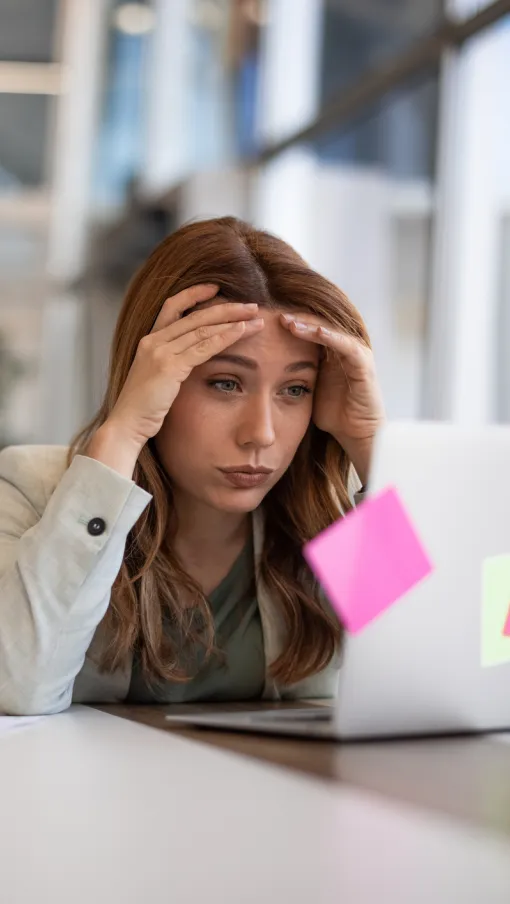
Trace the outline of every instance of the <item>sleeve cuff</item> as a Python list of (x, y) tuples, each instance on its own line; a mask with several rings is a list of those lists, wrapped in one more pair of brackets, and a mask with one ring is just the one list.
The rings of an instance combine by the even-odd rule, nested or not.
[[(57, 513), (60, 521), (64, 520), (71, 539), (73, 535), (77, 541), (84, 540), (97, 552), (103, 548), (114, 530), (127, 534), (153, 497), (130, 480), (97, 460), (81, 455), (77, 455), (63, 476), (49, 502), (47, 509), (49, 518), (53, 509)], [(88, 532), (87, 527), (91, 520), (101, 518), (105, 523), (105, 531), (95, 537)]]

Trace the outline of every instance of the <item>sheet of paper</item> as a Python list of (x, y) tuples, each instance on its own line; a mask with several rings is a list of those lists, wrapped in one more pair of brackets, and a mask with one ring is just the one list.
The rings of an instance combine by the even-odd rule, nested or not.
[(510, 599), (510, 555), (502, 555), (488, 558), (483, 562), (482, 579), (482, 631), (481, 656), (482, 666), (492, 666), (510, 662), (510, 632), (507, 633), (509, 619)]
[(40, 720), (44, 716), (34, 716), (26, 717), (22, 716), (18, 717), (0, 715), (0, 736), (7, 733), (22, 729)]
[(364, 502), (357, 508), (321, 533), (304, 547), (304, 556), (323, 587), (331, 603), (348, 631), (354, 634), (360, 631), (414, 586), (431, 573), (433, 567), (420, 541), (396, 489), (391, 487)]

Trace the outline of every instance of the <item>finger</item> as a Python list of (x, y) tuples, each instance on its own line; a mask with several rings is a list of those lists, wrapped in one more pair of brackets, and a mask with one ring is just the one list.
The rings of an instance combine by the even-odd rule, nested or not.
[(330, 349), (340, 354), (342, 358), (348, 360), (354, 365), (363, 365), (365, 361), (366, 349), (355, 337), (347, 335), (339, 330), (333, 330), (314, 323), (289, 319), (282, 321), (292, 334)]
[(260, 319), (247, 321), (247, 319), (230, 324), (226, 322), (216, 324), (202, 325), (193, 330), (189, 331), (174, 341), (168, 343), (169, 351), (175, 354), (181, 354), (198, 345), (237, 327), (239, 335), (243, 333), (252, 333), (260, 329), (264, 321)]
[(198, 284), (190, 287), (166, 299), (154, 324), (151, 332), (155, 332), (178, 320), (183, 312), (193, 307), (198, 303), (207, 301), (213, 298), (219, 292), (219, 286), (214, 284)]
[(244, 320), (256, 319), (258, 312), (258, 304), (230, 303), (225, 302), (194, 312), (188, 316), (158, 331), (156, 338), (158, 342), (169, 342), (191, 333), (200, 327), (206, 327), (211, 325), (222, 324)]
[(192, 366), (195, 367), (221, 353), (224, 349), (238, 341), (244, 335), (251, 334), (261, 329), (264, 325), (264, 321), (261, 319), (254, 321), (243, 321), (226, 326), (223, 330), (210, 337), (200, 341), (189, 349), (185, 355), (190, 357)]

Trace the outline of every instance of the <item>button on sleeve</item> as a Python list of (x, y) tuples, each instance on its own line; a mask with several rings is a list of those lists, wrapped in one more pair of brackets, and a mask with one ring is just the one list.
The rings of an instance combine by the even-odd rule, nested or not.
[(88, 522), (87, 527), (88, 533), (92, 536), (100, 536), (105, 532), (106, 528), (106, 523), (104, 519), (100, 517), (97, 517), (92, 519)]

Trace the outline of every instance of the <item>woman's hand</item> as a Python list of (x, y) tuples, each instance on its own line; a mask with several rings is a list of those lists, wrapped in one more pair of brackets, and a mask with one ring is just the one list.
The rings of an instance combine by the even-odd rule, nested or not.
[(321, 364), (314, 397), (313, 420), (318, 428), (331, 434), (347, 453), (362, 483), (367, 482), (374, 436), (377, 430), (384, 420), (384, 410), (381, 393), (375, 371), (373, 355), (370, 349), (357, 339), (333, 328), (326, 322), (308, 315), (281, 314), (282, 324), (296, 336), (326, 347), (327, 352)]
[(149, 439), (157, 434), (184, 381), (195, 367), (203, 363), (240, 339), (243, 334), (255, 334), (263, 325), (263, 321), (257, 318), (258, 306), (223, 302), (194, 312), (182, 319), (181, 314), (198, 304), (212, 299), (218, 291), (218, 286), (198, 285), (185, 290), (166, 300), (151, 332), (140, 340), (132, 366), (116, 403), (106, 422), (115, 432), (141, 448)]

